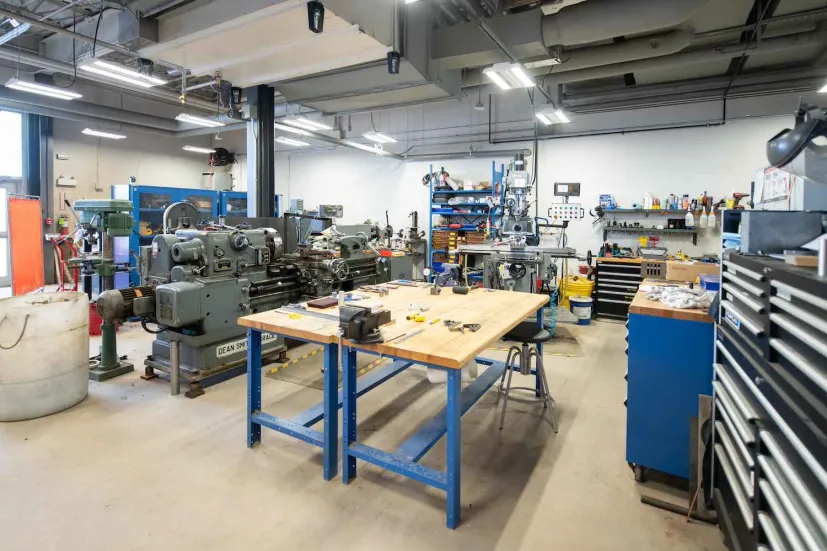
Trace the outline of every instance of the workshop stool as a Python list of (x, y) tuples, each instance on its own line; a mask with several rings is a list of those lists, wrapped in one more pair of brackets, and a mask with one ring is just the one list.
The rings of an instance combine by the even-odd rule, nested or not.
[[(499, 427), (502, 431), (509, 398), (511, 390), (521, 390), (534, 392), (539, 397), (535, 400), (525, 400), (531, 402), (543, 402), (544, 408), (549, 410), (553, 430), (557, 434), (558, 428), (554, 411), (556, 404), (555, 400), (551, 397), (542, 358), (535, 345), (549, 341), (552, 336), (548, 330), (538, 328), (537, 324), (533, 322), (522, 322), (503, 337), (504, 340), (522, 342), (521, 346), (513, 346), (509, 349), (503, 374), (498, 388), (497, 403), (502, 392), (505, 397)], [(512, 375), (516, 367), (522, 375), (532, 375), (531, 362), (532, 357), (535, 358), (536, 370), (536, 375), (539, 379), (537, 388), (511, 387)]]

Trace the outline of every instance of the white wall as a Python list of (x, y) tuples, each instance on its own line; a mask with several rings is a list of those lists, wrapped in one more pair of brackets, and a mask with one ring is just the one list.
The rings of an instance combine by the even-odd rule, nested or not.
[[(84, 124), (55, 119), (53, 148), (55, 155), (68, 155), (68, 160), (54, 160), (54, 178), (74, 176), (78, 185), (74, 188), (56, 188), (55, 199), (55, 217), (67, 212), (59, 202), (59, 193), (64, 190), (69, 201), (85, 198), (110, 198), (110, 185), (129, 184), (129, 177), (135, 177), (138, 184), (143, 185), (186, 187), (194, 188), (201, 187), (201, 173), (209, 170), (209, 156), (187, 152), (181, 149), (183, 142), (179, 140), (132, 132), (123, 140), (100, 139), (82, 134)], [(193, 139), (193, 145), (205, 145), (205, 136)]]
[[(553, 182), (580, 182), (582, 186), (581, 202), (587, 211), (597, 205), (600, 193), (610, 193), (624, 206), (642, 202), (643, 194), (648, 191), (659, 197), (673, 193), (700, 195), (705, 191), (717, 198), (736, 191), (748, 191), (755, 170), (766, 165), (765, 145), (768, 138), (792, 123), (791, 119), (775, 117), (731, 122), (724, 126), (540, 141), (539, 150), (539, 177), (540, 211), (542, 217), (551, 203), (562, 201), (553, 196)], [(413, 210), (419, 210), (421, 226), (427, 228), (428, 194), (420, 180), (430, 167), (428, 162), (400, 162), (349, 150), (331, 150), (295, 151), (277, 154), (276, 188), (286, 199), (301, 198), (309, 205), (327, 203), (344, 204), (344, 223), (360, 223), (367, 219), (383, 221), (386, 208), (393, 227), (407, 226), (407, 214)], [(443, 166), (454, 176), (463, 179), (490, 180), (491, 159), (434, 161), (435, 170)], [(597, 254), (603, 235), (589, 219), (569, 225), (569, 244), (583, 254), (589, 249)], [(662, 242), (673, 252), (680, 250), (693, 255), (719, 251), (719, 240), (707, 229), (695, 247), (687, 237), (668, 237)], [(609, 241), (636, 247), (636, 237), (614, 234)], [(625, 220), (632, 222), (644, 220), (626, 216)], [(526, 144), (510, 144), (508, 148), (521, 147)]]

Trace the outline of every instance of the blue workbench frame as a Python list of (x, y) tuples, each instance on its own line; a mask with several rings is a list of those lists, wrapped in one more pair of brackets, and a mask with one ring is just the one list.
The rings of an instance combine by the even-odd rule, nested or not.
[[(461, 370), (430, 364), (420, 364), (447, 372), (447, 405), (440, 412), (392, 453), (359, 443), (357, 432), (357, 398), (418, 362), (386, 355), (395, 361), (380, 370), (375, 370), (357, 380), (358, 367), (356, 361), (356, 352), (375, 353), (351, 347), (343, 347), (343, 389), (338, 392), (338, 344), (296, 339), (323, 345), (324, 349), (324, 378), (323, 401), (291, 419), (283, 419), (262, 411), (261, 389), (262, 385), (261, 330), (248, 328), (247, 371), (248, 394), (247, 407), (247, 446), (251, 448), (261, 442), (261, 428), (265, 427), (322, 448), (323, 452), (323, 477), (329, 481), (338, 473), (338, 409), (343, 407), (343, 482), (348, 485), (356, 476), (356, 459), (362, 460), (447, 492), (447, 527), (454, 530), (460, 522), (461, 440), (461, 417), (502, 377), (506, 363), (481, 357), (476, 358), (477, 363), (490, 366), (463, 391), (461, 387)], [(447, 433), (447, 464), (444, 472), (417, 464), (431, 448)], [(536, 311), (537, 324), (543, 328), (545, 305)], [(532, 372), (539, 393), (541, 379), (535, 368)], [(325, 425), (321, 432), (310, 427), (323, 420)], [(542, 356), (542, 344), (537, 344), (538, 352)]]

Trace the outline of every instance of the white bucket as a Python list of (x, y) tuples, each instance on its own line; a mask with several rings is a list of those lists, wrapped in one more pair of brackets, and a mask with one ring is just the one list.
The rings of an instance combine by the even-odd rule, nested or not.
[(16, 421), (36, 418), (66, 409), (82, 401), (88, 394), (89, 348), (89, 308), (87, 296), (83, 293), (39, 293), (0, 300), (0, 421)]
[(574, 314), (578, 321), (578, 325), (589, 325), (592, 314), (592, 305), (593, 301), (591, 297), (573, 296), (569, 300), (572, 314)]

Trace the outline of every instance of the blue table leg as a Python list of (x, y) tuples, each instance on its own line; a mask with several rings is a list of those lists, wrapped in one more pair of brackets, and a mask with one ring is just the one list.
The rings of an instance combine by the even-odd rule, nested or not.
[(324, 421), (324, 480), (330, 480), (335, 477), (338, 471), (338, 363), (337, 359), (338, 353), (338, 344), (327, 344), (324, 348), (324, 395), (323, 399)]
[(356, 458), (349, 454), (350, 445), (357, 443), (357, 376), (356, 351), (348, 347), (343, 352), (343, 445), (343, 483), (348, 484), (356, 475)]
[(461, 480), (461, 422), (462, 410), (461, 387), (461, 369), (448, 369), (447, 374), (447, 409), (446, 413), (447, 423), (447, 527), (454, 530), (460, 522), (461, 510), (460, 486)]
[(252, 447), (257, 443), (261, 443), (261, 426), (252, 421), (252, 415), (261, 410), (262, 365), (261, 350), (261, 332), (254, 329), (247, 329), (247, 382), (247, 443), (248, 447)]
[[(535, 371), (535, 394), (538, 399), (542, 396), (542, 382), (541, 377), (539, 371)], [(537, 310), (537, 322), (540, 330), (544, 329), (544, 306)], [(536, 347), (538, 355), (542, 358), (543, 350), (543, 343), (537, 343)]]

